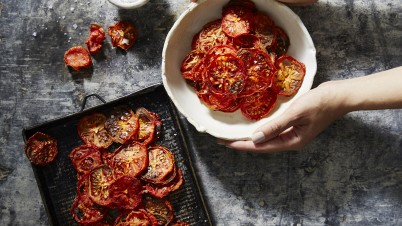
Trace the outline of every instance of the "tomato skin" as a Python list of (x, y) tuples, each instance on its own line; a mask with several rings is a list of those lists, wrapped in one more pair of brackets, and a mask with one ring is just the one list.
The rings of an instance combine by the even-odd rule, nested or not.
[(245, 97), (242, 105), (240, 108), (243, 115), (247, 118), (251, 120), (258, 120), (268, 115), (273, 109), (276, 104), (277, 96), (275, 92), (271, 89), (267, 89), (266, 91), (257, 92), (249, 96)]
[(92, 60), (90, 55), (87, 49), (82, 46), (74, 46), (65, 52), (64, 59), (65, 64), (68, 66), (72, 67), (74, 70), (79, 71), (82, 69), (90, 68), (92, 65)]
[(108, 33), (111, 38), (113, 48), (114, 47), (118, 47), (126, 51), (134, 45), (137, 40), (137, 33), (135, 25), (132, 22), (128, 21), (120, 21), (115, 24), (109, 27), (108, 29)]
[(40, 132), (37, 132), (28, 139), (24, 149), (26, 155), (28, 159), (32, 164), (37, 165), (47, 165), (54, 161), (54, 160), (58, 153), (57, 140), (50, 136), (44, 133)]
[(301, 62), (290, 56), (284, 55), (277, 60), (275, 64), (276, 68), (277, 68), (276, 72), (273, 77), (272, 86), (275, 92), (282, 96), (288, 97), (293, 95), (297, 93), (302, 84), (306, 71), (305, 65)]

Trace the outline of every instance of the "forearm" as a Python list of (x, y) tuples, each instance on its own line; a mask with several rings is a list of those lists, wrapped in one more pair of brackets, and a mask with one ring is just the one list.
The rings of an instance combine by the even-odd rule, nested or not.
[(335, 104), (339, 106), (340, 110), (344, 113), (360, 110), (370, 110), (387, 109), (402, 108), (402, 67), (392, 69), (369, 75), (351, 79), (336, 81), (331, 81), (324, 85), (325, 86), (329, 87), (331, 97), (328, 101), (334, 100)]

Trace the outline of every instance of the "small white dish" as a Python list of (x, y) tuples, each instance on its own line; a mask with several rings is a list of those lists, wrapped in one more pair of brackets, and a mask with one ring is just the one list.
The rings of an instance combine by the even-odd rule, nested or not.
[(109, 2), (118, 7), (124, 9), (132, 9), (140, 7), (146, 4), (150, 0), (108, 0)]
[(264, 118), (258, 121), (251, 121), (244, 117), (239, 110), (232, 113), (226, 113), (218, 111), (212, 111), (200, 102), (192, 87), (186, 83), (180, 72), (180, 66), (182, 61), (191, 48), (192, 37), (208, 22), (221, 17), (222, 8), (230, 0), (198, 0), (198, 3), (191, 3), (186, 11), (177, 20), (169, 32), (165, 41), (162, 56), (162, 76), (163, 84), (172, 101), (178, 109), (199, 132), (205, 132), (218, 138), (229, 140), (243, 140), (250, 139), (254, 131), (260, 126), (273, 118), (278, 116), (284, 112), (294, 100), (311, 89), (312, 83), (317, 70), (316, 51), (312, 40), (306, 28), (298, 16), (290, 9), (286, 6), (273, 0), (252, 0), (256, 5), (258, 10), (267, 13), (274, 21), (279, 26), (283, 28), (288, 35), (291, 43), (287, 54), (304, 63), (306, 67), (306, 74), (302, 85), (297, 94), (290, 98), (278, 98), (277, 106), (271, 114)]

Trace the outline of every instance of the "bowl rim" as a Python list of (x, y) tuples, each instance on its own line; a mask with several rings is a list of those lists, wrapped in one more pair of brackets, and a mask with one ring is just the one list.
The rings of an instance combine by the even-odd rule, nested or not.
[(120, 8), (127, 9), (132, 9), (140, 7), (146, 4), (150, 0), (131, 0), (134, 2), (126, 2), (119, 0), (107, 0), (111, 3), (116, 6)]
[[(224, 136), (221, 134), (216, 132), (212, 129), (208, 129), (202, 125), (185, 111), (182, 105), (175, 99), (172, 91), (168, 84), (166, 72), (166, 52), (170, 43), (171, 38), (174, 32), (180, 24), (183, 19), (192, 11), (207, 1), (208, 0), (199, 0), (196, 2), (191, 2), (186, 10), (180, 15), (171, 28), (168, 33), (165, 40), (162, 53), (162, 63), (161, 67), (162, 73), (162, 81), (166, 91), (171, 99), (175, 106), (184, 117), (195, 127), (197, 131), (203, 133), (207, 133), (215, 137), (220, 139), (231, 140), (250, 140), (252, 134), (249, 134)], [(289, 7), (282, 3), (280, 3), (274, 0), (265, 0), (270, 2), (270, 4), (277, 4), (276, 7), (280, 7), (280, 9), (286, 11), (286, 13), (290, 14), (300, 27), (300, 28), (305, 35), (305, 38), (312, 56), (314, 57), (313, 62), (314, 64), (309, 69), (311, 70), (312, 78), (309, 83), (304, 82), (303, 86), (307, 88), (307, 91), (311, 89), (315, 75), (316, 75), (317, 69), (316, 49), (314, 45), (313, 41), (307, 29), (302, 21), (299, 16), (292, 11)], [(293, 102), (296, 98), (294, 96), (286, 102)], [(268, 118), (272, 119), (271, 117)]]

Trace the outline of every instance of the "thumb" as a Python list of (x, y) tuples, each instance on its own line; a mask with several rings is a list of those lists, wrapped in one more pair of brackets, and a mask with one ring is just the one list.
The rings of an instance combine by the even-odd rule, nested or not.
[(263, 125), (257, 129), (255, 131), (251, 137), (252, 140), (255, 144), (262, 143), (275, 137), (276, 137), (291, 126), (291, 121), (292, 121), (289, 115), (290, 114), (283, 114), (283, 115), (268, 122)]

